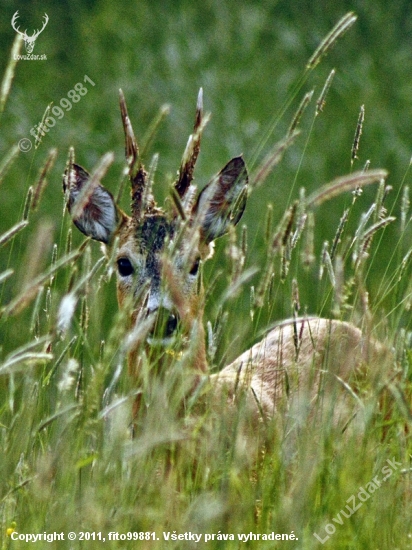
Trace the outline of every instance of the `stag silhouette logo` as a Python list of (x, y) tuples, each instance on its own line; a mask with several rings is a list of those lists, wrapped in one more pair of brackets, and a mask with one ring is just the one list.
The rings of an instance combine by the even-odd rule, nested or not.
[(27, 29), (23, 32), (20, 31), (18, 26), (15, 25), (19, 16), (17, 10), (12, 19), (11, 24), (14, 30), (24, 38), (25, 46), (27, 53), (32, 53), (35, 45), (35, 42), (37, 38), (47, 25), (49, 19), (47, 14), (45, 12), (43, 25), (40, 30), (35, 30), (30, 37), (27, 33)]

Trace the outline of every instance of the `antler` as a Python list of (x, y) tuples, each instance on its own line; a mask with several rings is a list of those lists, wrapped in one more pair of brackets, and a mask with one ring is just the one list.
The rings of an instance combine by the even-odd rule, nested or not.
[[(125, 137), (125, 153), (126, 159), (129, 169), (129, 176), (132, 188), (131, 192), (132, 196), (132, 216), (136, 221), (140, 220), (145, 212), (149, 212), (156, 207), (147, 178), (146, 172), (139, 158), (139, 150), (133, 129), (129, 118), (126, 104), (123, 92), (119, 89), (119, 97), (120, 107)], [(193, 179), (193, 173), (200, 149), (200, 144), (203, 131), (210, 117), (209, 114), (204, 117), (203, 110), (203, 91), (200, 87), (197, 102), (195, 120), (193, 133), (190, 136), (183, 155), (179, 172), (179, 176), (174, 185), (179, 197), (183, 198), (188, 190)]]
[(126, 104), (123, 92), (120, 88), (119, 93), (119, 100), (122, 119), (125, 136), (125, 153), (126, 159), (129, 169), (129, 177), (131, 184), (131, 193), (132, 199), (131, 208), (133, 218), (137, 221), (141, 219), (144, 212), (150, 210), (154, 207), (153, 197), (147, 191), (147, 175), (139, 159), (139, 150), (132, 126), (129, 118)]
[(194, 129), (193, 134), (190, 135), (183, 155), (179, 172), (179, 176), (174, 186), (181, 199), (184, 196), (190, 185), (193, 179), (193, 173), (200, 149), (200, 144), (203, 131), (210, 117), (210, 115), (203, 116), (203, 89), (200, 88), (197, 101)]
[(47, 14), (45, 13), (43, 17), (45, 18), (45, 20), (41, 29), (36, 32), (35, 30), (32, 36), (30, 36), (31, 41), (32, 40), (35, 40), (44, 29), (45, 28), (47, 24), (49, 19)]
[(17, 10), (13, 16), (11, 23), (14, 30), (24, 38), (27, 38), (27, 36), (26, 32), (21, 32), (18, 27), (15, 26), (17, 20), (19, 16), (18, 13), (18, 11)]

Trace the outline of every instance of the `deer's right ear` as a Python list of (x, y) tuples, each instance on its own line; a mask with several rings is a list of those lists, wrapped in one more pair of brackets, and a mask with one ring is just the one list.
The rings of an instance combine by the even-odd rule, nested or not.
[(125, 216), (117, 206), (111, 193), (100, 184), (89, 186), (87, 184), (90, 180), (90, 176), (88, 172), (79, 165), (73, 164), (70, 171), (70, 174), (66, 171), (63, 178), (63, 191), (68, 194), (67, 203), (68, 209), (75, 225), (81, 232), (95, 240), (105, 243), (109, 243), (117, 229), (122, 218)]

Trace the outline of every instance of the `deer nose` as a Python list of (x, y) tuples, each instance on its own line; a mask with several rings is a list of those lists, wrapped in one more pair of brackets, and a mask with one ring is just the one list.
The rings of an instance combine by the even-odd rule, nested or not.
[(151, 338), (162, 340), (165, 339), (170, 338), (174, 335), (177, 330), (179, 322), (179, 318), (178, 313), (167, 308), (162, 307), (158, 307), (148, 311), (148, 315), (155, 314), (155, 320), (153, 328), (151, 332)]

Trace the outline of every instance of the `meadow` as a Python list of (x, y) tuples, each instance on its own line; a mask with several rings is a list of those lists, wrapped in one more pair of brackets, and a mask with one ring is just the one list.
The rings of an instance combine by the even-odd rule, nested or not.
[[(45, 12), (50, 20), (36, 42), (34, 53), (47, 55), (47, 61), (14, 60), (14, 55), (27, 53), (9, 24), (18, 6), (3, 1), (0, 29), (1, 58), (0, 126), (0, 549), (27, 547), (25, 540), (12, 540), (12, 533), (65, 533), (64, 540), (35, 542), (37, 548), (125, 547), (160, 548), (282, 548), (403, 549), (412, 547), (411, 503), (411, 396), (410, 311), (412, 306), (411, 267), (411, 217), (409, 191), (412, 125), (408, 116), (411, 93), (408, 41), (412, 20), (408, 2), (340, 2), (210, 1), (199, 4), (183, 0), (171, 3), (138, 1), (134, 6), (101, 2), (34, 2), (19, 9), (22, 28), (39, 28)], [(74, 147), (77, 162), (91, 170), (106, 152), (114, 151), (114, 160), (103, 182), (127, 209), (129, 203), (118, 92), (122, 88), (147, 167), (159, 152), (154, 189), (159, 204), (166, 200), (193, 124), (197, 92), (203, 86), (205, 110), (211, 112), (195, 174), (195, 183), (201, 188), (231, 157), (243, 153), (253, 181), (244, 217), (234, 232), (218, 241), (214, 257), (204, 267), (209, 362), (213, 373), (229, 363), (281, 319), (308, 314), (349, 321), (384, 343), (394, 354), (390, 371), (374, 372), (373, 380), (357, 398), (364, 411), (366, 429), (361, 433), (342, 433), (326, 417), (320, 431), (301, 414), (293, 437), (273, 421), (257, 432), (254, 446), (241, 433), (242, 409), (236, 422), (207, 410), (202, 417), (181, 419), (176, 400), (155, 402), (131, 438), (130, 413), (136, 389), (131, 387), (126, 365), (127, 313), (117, 310), (113, 258), (75, 229), (66, 211), (61, 182), (70, 147)], [(298, 132), (263, 182), (258, 181), (266, 160), (296, 128)], [(345, 184), (357, 172), (388, 174), (363, 189)], [(35, 135), (49, 105), (55, 124), (36, 142)], [(317, 195), (324, 185), (338, 182), (338, 192)], [(328, 34), (349, 10), (345, 25), (328, 39)], [(276, 539), (275, 534), (288, 535), (289, 540)]]

